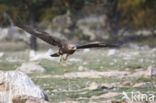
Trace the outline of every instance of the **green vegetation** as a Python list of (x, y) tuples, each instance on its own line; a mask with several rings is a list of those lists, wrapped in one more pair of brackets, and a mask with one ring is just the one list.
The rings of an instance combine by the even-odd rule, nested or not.
[[(75, 24), (79, 18), (82, 18), (78, 15), (81, 15), (85, 16), (92, 14), (98, 15), (98, 14), (102, 13), (106, 14), (106, 15), (108, 19), (107, 21), (109, 25), (107, 26), (111, 26), (112, 30), (116, 31), (116, 29), (142, 29), (147, 28), (153, 30), (155, 29), (156, 25), (156, 19), (155, 21), (156, 15), (155, 11), (156, 7), (156, 1), (154, 0), (132, 0), (134, 1), (128, 0), (73, 0), (28, 0), (13, 0), (15, 1), (9, 0), (0, 0), (0, 19), (1, 25), (7, 25), (9, 22), (7, 20), (3, 20), (3, 13), (8, 13), (11, 17), (13, 21), (20, 21), (24, 22), (28, 24), (45, 22), (46, 21), (52, 21), (54, 17), (65, 14), (68, 10), (72, 14), (70, 15), (72, 19), (73, 23), (71, 27), (68, 28), (70, 29), (76, 26), (75, 25)], [(81, 14), (84, 10), (85, 15), (82, 14)]]
[[(28, 74), (36, 84), (43, 88), (48, 93), (50, 98), (53, 103), (58, 103), (64, 101), (78, 101), (82, 103), (94, 102), (101, 103), (106, 100), (117, 101), (122, 101), (122, 92), (140, 91), (142, 93), (151, 93), (156, 94), (156, 81), (155, 77), (151, 78), (138, 74), (141, 72), (145, 72), (150, 65), (156, 68), (156, 50), (152, 48), (156, 46), (156, 38), (155, 34), (156, 24), (156, 0), (0, 0), (0, 27), (9, 27), (12, 22), (20, 22), (36, 27), (34, 25), (41, 26), (41, 28), (50, 30), (49, 26), (58, 33), (62, 34), (68, 38), (68, 40), (72, 39), (76, 41), (90, 40), (90, 35), (85, 35), (84, 31), (87, 31), (92, 34), (95, 34), (97, 40), (103, 40), (103, 35), (109, 35), (108, 38), (114, 42), (120, 40), (125, 40), (130, 43), (136, 43), (140, 46), (144, 46), (146, 45), (149, 47), (140, 47), (140, 49), (128, 48), (120, 48), (116, 54), (108, 56), (110, 49), (91, 49), (89, 52), (85, 51), (78, 51), (69, 57), (68, 61), (59, 64), (57, 60), (49, 60), (45, 59), (33, 61), (38, 63), (47, 70), (43, 73), (30, 73)], [(0, 70), (8, 71), (9, 70), (16, 70), (23, 62), (31, 62), (29, 56), (29, 43), (4, 40), (0, 42), (0, 52), (4, 52), (4, 55), (0, 59)], [(40, 41), (37, 53), (44, 52), (51, 46)], [(140, 34), (136, 35), (137, 30), (151, 31), (151, 35), (144, 35)], [(106, 77), (100, 76), (95, 77), (96, 73), (102, 73), (103, 72), (109, 72), (111, 76)], [(122, 78), (120, 74), (112, 77), (113, 71), (120, 72), (125, 72), (130, 74), (124, 75)], [(100, 20), (90, 23), (86, 23), (91, 21), (94, 16)], [(145, 86), (134, 86), (140, 83), (145, 83)], [(83, 76), (91, 72), (95, 73), (90, 76)], [(78, 25), (80, 20), (85, 21)], [(101, 15), (103, 19), (107, 19), (101, 22)], [(96, 89), (91, 89), (92, 83), (94, 88)], [(61, 23), (66, 22), (69, 20), (70, 23)], [(56, 22), (57, 26), (52, 22)], [(113, 93), (118, 95), (113, 96)], [(97, 83), (98, 87), (95, 87)], [(108, 84), (108, 87), (104, 85)], [(80, 29), (80, 27), (85, 29)]]
[[(151, 51), (153, 49), (148, 49), (145, 51), (140, 50), (123, 48), (119, 50), (119, 54), (108, 56), (107, 57), (109, 49), (98, 49), (96, 50), (94, 49), (89, 52), (78, 51), (74, 55), (70, 56), (68, 61), (61, 64), (57, 63), (59, 62), (55, 60), (45, 60), (47, 59), (39, 60), (35, 61), (38, 62), (45, 68), (47, 72), (43, 73), (34, 73), (28, 74), (32, 79), (35, 83), (45, 90), (49, 95), (52, 102), (58, 103), (61, 101), (79, 101), (83, 103), (88, 103), (89, 101), (96, 102), (100, 102), (108, 100), (115, 101), (122, 101), (122, 92), (140, 91), (142, 93), (156, 93), (155, 89), (154, 85), (155, 85), (156, 81), (155, 79), (151, 80), (150, 78), (140, 77), (126, 77), (126, 76), (122, 79), (112, 77), (90, 78), (91, 77), (83, 78), (68, 78), (64, 77), (62, 78), (52, 77), (58, 75), (62, 76), (67, 73), (86, 72), (84, 71), (86, 70), (79, 70), (79, 66), (82, 66), (88, 68), (86, 71), (90, 71), (90, 70), (95, 71), (103, 72), (112, 71), (123, 71), (127, 72), (134, 73), (138, 70), (145, 71), (149, 65), (156, 67), (156, 65), (154, 61), (156, 61), (156, 55), (154, 55), (156, 52), (152, 52), (152, 54), (146, 53)], [(0, 69), (3, 70), (14, 70), (18, 67), (24, 62), (28, 62), (28, 52), (16, 51), (16, 52), (9, 53), (11, 52), (6, 52), (4, 56), (0, 59)], [(89, 89), (89, 88), (92, 83), (103, 84), (115, 85), (111, 88), (103, 87), (100, 87), (96, 89)], [(119, 93), (119, 94), (113, 97), (101, 97), (99, 96), (104, 95), (108, 93)], [(138, 83), (144, 83), (147, 85), (144, 87), (134, 87), (132, 86)], [(10, 61), (6, 61), (9, 59), (6, 58), (13, 58), (13, 60), (17, 59), (16, 60), (15, 62)], [(81, 60), (76, 62), (75, 61), (71, 61), (69, 60), (73, 58)], [(127, 82), (131, 83), (129, 84), (131, 85), (125, 85), (123, 84)], [(155, 84), (151, 85), (151, 82)], [(43, 76), (47, 76), (48, 77), (43, 77)], [(129, 56), (130, 54), (130, 58), (128, 58)]]

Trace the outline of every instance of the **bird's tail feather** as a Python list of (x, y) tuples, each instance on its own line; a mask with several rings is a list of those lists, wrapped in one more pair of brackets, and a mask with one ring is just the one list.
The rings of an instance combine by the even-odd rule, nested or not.
[(60, 56), (58, 53), (55, 53), (50, 55), (52, 57), (56, 57)]

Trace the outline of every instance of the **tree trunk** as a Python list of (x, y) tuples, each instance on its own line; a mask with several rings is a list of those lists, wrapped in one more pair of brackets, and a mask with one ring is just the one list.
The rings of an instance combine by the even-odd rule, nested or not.
[(109, 39), (116, 40), (118, 36), (119, 26), (119, 15), (118, 4), (118, 0), (114, 0), (116, 1), (111, 1), (112, 5), (111, 3), (111, 8), (112, 8), (110, 12), (111, 12), (110, 19), (111, 23), (110, 21), (111, 33), (111, 38)]
[[(35, 36), (31, 35), (30, 40), (30, 48), (35, 51), (36, 51), (38, 46), (37, 45), (37, 38)], [(33, 15), (31, 18), (30, 24), (34, 29), (35, 25)]]
[(37, 42), (36, 37), (31, 35), (30, 40), (30, 45), (31, 49), (36, 51), (37, 49)]

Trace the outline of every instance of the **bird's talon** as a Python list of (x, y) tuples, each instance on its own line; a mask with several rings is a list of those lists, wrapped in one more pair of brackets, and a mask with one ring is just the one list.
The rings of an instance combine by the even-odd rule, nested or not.
[(59, 63), (61, 63), (62, 59), (61, 55), (59, 58)]
[(68, 57), (68, 54), (66, 54), (63, 58), (64, 61), (66, 61)]
[(61, 63), (61, 59), (59, 59), (59, 63)]
[(64, 57), (63, 60), (66, 61), (67, 59), (67, 57)]

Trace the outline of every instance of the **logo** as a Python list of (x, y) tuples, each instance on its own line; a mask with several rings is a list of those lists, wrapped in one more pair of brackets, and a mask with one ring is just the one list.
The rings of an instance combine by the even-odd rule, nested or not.
[(139, 91), (135, 92), (123, 92), (122, 95), (123, 95), (122, 100), (126, 100), (130, 102), (145, 102), (146, 101), (151, 102), (155, 101), (155, 99), (156, 95), (152, 94), (144, 94)]

